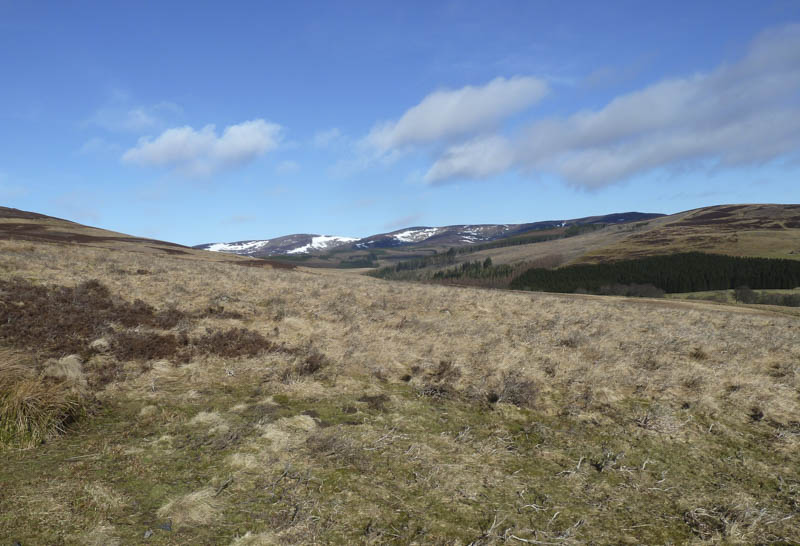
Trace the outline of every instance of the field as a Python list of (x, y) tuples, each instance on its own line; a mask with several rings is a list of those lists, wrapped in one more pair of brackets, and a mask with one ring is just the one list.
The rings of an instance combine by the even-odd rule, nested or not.
[[(5, 432), (0, 477), (0, 542), (28, 544), (303, 544), (530, 544), (799, 543), (800, 535), (800, 321), (772, 310), (701, 302), (507, 292), (383, 281), (340, 271), (241, 266), (255, 261), (195, 251), (163, 252), (143, 243), (67, 244), (41, 240), (0, 240), (0, 307), (5, 318), (0, 329), (0, 410)], [(11, 406), (48, 416), (40, 428), (15, 429), (7, 418)]]

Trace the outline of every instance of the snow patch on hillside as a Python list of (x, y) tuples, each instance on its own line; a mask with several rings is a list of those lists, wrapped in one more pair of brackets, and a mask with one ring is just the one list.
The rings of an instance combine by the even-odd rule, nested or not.
[(302, 246), (288, 251), (287, 254), (295, 254), (306, 253), (312, 250), (322, 250), (357, 240), (357, 238), (337, 236), (326, 236), (313, 236), (311, 243)]
[(439, 228), (428, 228), (426, 229), (407, 230), (393, 235), (394, 238), (405, 243), (416, 243), (427, 239), (439, 232)]
[(238, 252), (255, 251), (269, 244), (270, 240), (257, 240), (255, 241), (248, 241), (232, 243), (215, 243), (208, 246), (206, 250), (217, 252)]

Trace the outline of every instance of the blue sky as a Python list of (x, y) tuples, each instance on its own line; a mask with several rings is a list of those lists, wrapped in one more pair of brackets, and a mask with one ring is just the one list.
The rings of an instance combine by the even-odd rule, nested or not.
[(414, 225), (527, 222), (633, 210), (670, 213), (711, 204), (749, 202), (800, 203), (800, 3), (793, 0), (704, 2), (301, 2), (41, 2), (0, 0), (0, 204), (44, 213), (110, 229), (188, 244), (273, 237), (297, 232), (361, 236)]

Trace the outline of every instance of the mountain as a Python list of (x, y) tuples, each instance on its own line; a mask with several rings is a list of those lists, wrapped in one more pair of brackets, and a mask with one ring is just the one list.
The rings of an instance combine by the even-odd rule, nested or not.
[(212, 243), (197, 245), (192, 248), (217, 252), (223, 252), (256, 257), (299, 254), (309, 253), (315, 251), (322, 251), (329, 250), (358, 240), (355, 238), (349, 237), (307, 234), (294, 234), (267, 240), (249, 240), (226, 243)]
[(373, 235), (360, 239), (344, 237), (299, 234), (284, 236), (269, 240), (250, 240), (227, 243), (211, 243), (194, 246), (193, 248), (258, 257), (286, 255), (319, 254), (332, 250), (413, 249), (424, 247), (441, 247), (460, 246), (494, 241), (520, 235), (534, 231), (589, 224), (620, 224), (657, 218), (664, 215), (650, 213), (628, 212), (563, 220), (552, 220), (521, 224), (464, 224), (439, 227), (419, 226), (405, 228), (390, 232)]

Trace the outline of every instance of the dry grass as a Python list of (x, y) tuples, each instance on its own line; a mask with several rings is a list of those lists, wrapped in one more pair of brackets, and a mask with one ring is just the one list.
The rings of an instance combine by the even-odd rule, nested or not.
[(646, 229), (615, 242), (594, 248), (578, 261), (586, 263), (593, 263), (610, 259), (617, 260), (657, 254), (698, 251), (740, 256), (754, 256), (772, 258), (800, 259), (800, 205), (726, 205), (699, 209), (661, 218), (649, 224)]
[(219, 502), (216, 500), (214, 488), (205, 488), (172, 500), (157, 510), (157, 516), (168, 519), (178, 528), (185, 526), (209, 525), (220, 518)]
[[(800, 332), (796, 318), (766, 311), (704, 303), (487, 291), (386, 282), (333, 271), (259, 269), (185, 258), (70, 246), (0, 242), (5, 280), (18, 276), (42, 287), (73, 287), (98, 278), (115, 306), (140, 299), (154, 317), (171, 309), (183, 317), (171, 326), (107, 324), (108, 352), (92, 351), (81, 367), (103, 410), (72, 432), (35, 450), (11, 452), (0, 472), (0, 537), (24, 543), (79, 542), (93, 533), (130, 544), (152, 528), (152, 543), (290, 544), (323, 543), (536, 543), (747, 543), (800, 541), (796, 519), (800, 501)], [(186, 351), (121, 358), (114, 341), (119, 333), (166, 336), (186, 340)], [(70, 375), (43, 356), (33, 373), (37, 379), (48, 365), (54, 383)], [(118, 501), (106, 512), (94, 508), (106, 495)], [(116, 370), (106, 382), (91, 379), (103, 369)], [(228, 350), (230, 339), (240, 339), (242, 350)], [(93, 329), (80, 343), (92, 343), (99, 332)]]
[(67, 358), (48, 366), (41, 375), (36, 375), (33, 363), (18, 353), (5, 350), (0, 353), (0, 450), (5, 447), (30, 448), (63, 432), (70, 423), (86, 414), (90, 401), (86, 396), (86, 382), (75, 359)]

